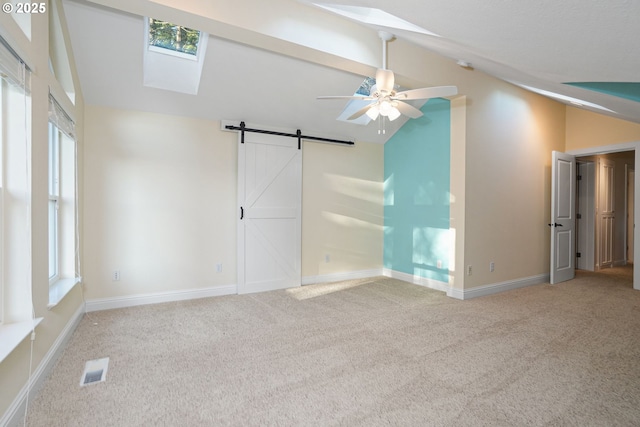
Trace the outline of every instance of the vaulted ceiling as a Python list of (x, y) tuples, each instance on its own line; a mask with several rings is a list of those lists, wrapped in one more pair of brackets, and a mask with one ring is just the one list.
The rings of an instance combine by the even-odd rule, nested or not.
[[(468, 63), (472, 69), (527, 88), (568, 96), (586, 102), (580, 107), (640, 123), (640, 2), (634, 0), (584, 1), (577, 0), (524, 2), (497, 0), (396, 0), (392, 2), (377, 0), (317, 0), (325, 5), (377, 8), (434, 33), (439, 36), (357, 22), (318, 7), (306, 0), (214, 0), (207, 2), (195, 0), (63, 0), (71, 38), (71, 43), (86, 103), (116, 107), (213, 119), (244, 120), (248, 122), (320, 132), (327, 136), (382, 142), (402, 124), (402, 119), (387, 125), (387, 135), (378, 135), (378, 124), (358, 125), (335, 120), (346, 104), (340, 101), (317, 101), (317, 95), (351, 95), (368, 75), (373, 75), (381, 63), (381, 43), (376, 30), (383, 29), (394, 33), (397, 40), (389, 44), (389, 69), (402, 62), (406, 70), (411, 64), (406, 45), (446, 58), (454, 67), (459, 60)], [(143, 85), (144, 16), (155, 17), (210, 33), (197, 94), (191, 95)], [(426, 70), (409, 78), (397, 77), (405, 87), (452, 84)], [(589, 102), (608, 109), (600, 111), (589, 106)]]

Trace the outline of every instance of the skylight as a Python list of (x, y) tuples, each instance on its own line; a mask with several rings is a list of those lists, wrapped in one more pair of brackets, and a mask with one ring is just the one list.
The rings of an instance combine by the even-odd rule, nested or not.
[(200, 31), (153, 18), (149, 18), (149, 30), (148, 37), (150, 49), (162, 49), (196, 57), (198, 49), (198, 44), (200, 40)]
[[(356, 99), (352, 99), (347, 104), (340, 115), (337, 118), (337, 120), (355, 124), (367, 125), (372, 120), (365, 114), (353, 120), (348, 120), (349, 117), (372, 102), (368, 101)], [(366, 77), (362, 83), (355, 92), (353, 96), (359, 96), (366, 97), (370, 95), (372, 86), (376, 84), (375, 78), (371, 77)]]
[(566, 95), (560, 94), (546, 90), (533, 87), (525, 85), (518, 85), (523, 88), (541, 95), (553, 98), (561, 101), (568, 102), (574, 105), (579, 106), (591, 107), (592, 108), (604, 111), (615, 113), (616, 112), (601, 105), (586, 101)]
[(332, 4), (312, 3), (315, 5), (326, 10), (357, 21), (362, 23), (396, 29), (410, 31), (433, 36), (440, 37), (440, 36), (425, 29), (380, 9), (366, 7)]
[(207, 50), (208, 40), (207, 33), (153, 18), (144, 18), (144, 31), (143, 78), (143, 86), (174, 91), (193, 95), (197, 94), (201, 78), (203, 65)]

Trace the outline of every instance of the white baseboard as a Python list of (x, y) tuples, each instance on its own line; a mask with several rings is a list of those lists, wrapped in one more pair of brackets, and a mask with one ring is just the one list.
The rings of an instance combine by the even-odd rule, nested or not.
[[(463, 290), (451, 288), (448, 283), (409, 274), (389, 269), (372, 269), (313, 276), (304, 276), (300, 283), (304, 285), (360, 279), (379, 276), (391, 277), (411, 283), (447, 293), (447, 296), (462, 300), (479, 297), (537, 284), (549, 282), (549, 275), (545, 274)], [(237, 294), (237, 284), (200, 289), (188, 290), (149, 294), (97, 299), (86, 301), (85, 310), (89, 312), (151, 304)]]
[(448, 282), (443, 282), (410, 274), (389, 269), (383, 269), (383, 275), (389, 277), (422, 286), (432, 289), (444, 292), (448, 292), (450, 288)]
[(323, 283), (328, 283), (347, 280), (363, 279), (366, 278), (379, 276), (383, 275), (383, 269), (372, 269), (370, 270), (361, 270), (357, 271), (336, 273), (324, 275), (312, 276), (306, 276), (301, 279), (301, 284), (304, 285)]
[(549, 283), (549, 274), (543, 274), (539, 275), (518, 279), (482, 286), (464, 290), (450, 288), (447, 292), (448, 296), (458, 299), (463, 300), (485, 296), (520, 288), (545, 283)]
[(237, 284), (198, 289), (170, 291), (166, 292), (149, 294), (142, 294), (125, 296), (108, 298), (94, 299), (86, 301), (86, 312), (90, 312), (120, 308), (124, 308), (143, 305), (179, 301), (219, 296), (229, 295), (237, 293)]
[(10, 426), (8, 427), (23, 425), (24, 414), (28, 395), (30, 400), (35, 392), (39, 389), (65, 347), (81, 320), (85, 311), (82, 304), (70, 319), (67, 324), (58, 337), (54, 342), (36, 369), (31, 375), (30, 381), (26, 383), (4, 415), (0, 420), (0, 426)]
[[(234, 284), (201, 289), (171, 291), (159, 293), (134, 295), (108, 298), (94, 299), (86, 301), (86, 312), (90, 312), (143, 305), (211, 297), (237, 294), (237, 285)], [(302, 285), (333, 282), (345, 280), (349, 280), (379, 276), (382, 275), (382, 269), (374, 269), (370, 270), (365, 270), (324, 275), (303, 277), (301, 281)]]

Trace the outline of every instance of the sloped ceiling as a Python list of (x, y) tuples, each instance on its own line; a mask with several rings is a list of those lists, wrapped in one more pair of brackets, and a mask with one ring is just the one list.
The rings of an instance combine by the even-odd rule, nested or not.
[[(386, 135), (379, 135), (377, 122), (364, 126), (335, 121), (345, 104), (339, 101), (317, 101), (317, 95), (352, 94), (366, 75), (373, 75), (381, 60), (381, 49), (375, 26), (367, 26), (332, 14), (305, 1), (291, 0), (220, 0), (205, 2), (194, 0), (63, 0), (85, 103), (213, 119), (230, 119), (320, 133), (325, 136), (383, 142), (403, 123), (401, 119), (387, 125)], [(602, 2), (566, 1), (511, 2), (502, 0), (421, 0), (371, 1), (343, 0), (339, 4), (379, 8), (441, 36), (437, 37), (400, 30), (391, 30), (398, 40), (390, 45), (389, 62), (400, 62), (400, 43), (411, 44), (443, 56), (453, 64), (458, 60), (468, 61), (474, 69), (518, 85), (524, 85), (562, 94), (601, 105), (611, 110), (606, 114), (640, 123), (640, 104), (632, 99), (592, 90), (584, 85), (569, 85), (564, 83), (605, 82), (624, 82), (634, 92), (640, 84), (640, 27), (636, 24), (640, 13), (640, 2), (624, 0)], [(210, 36), (198, 94), (189, 95), (143, 86), (144, 16), (152, 16), (208, 32)], [(416, 81), (408, 79), (403, 82), (408, 88), (449, 83), (443, 81)]]

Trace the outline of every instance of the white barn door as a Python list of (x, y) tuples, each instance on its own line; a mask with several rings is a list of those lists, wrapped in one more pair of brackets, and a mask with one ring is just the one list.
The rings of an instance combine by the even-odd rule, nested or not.
[(301, 285), (301, 203), (302, 155), (296, 138), (248, 132), (244, 132), (244, 143), (242, 143), (242, 133), (239, 131), (238, 154), (238, 268), (238, 294), (251, 293), (292, 287)]

